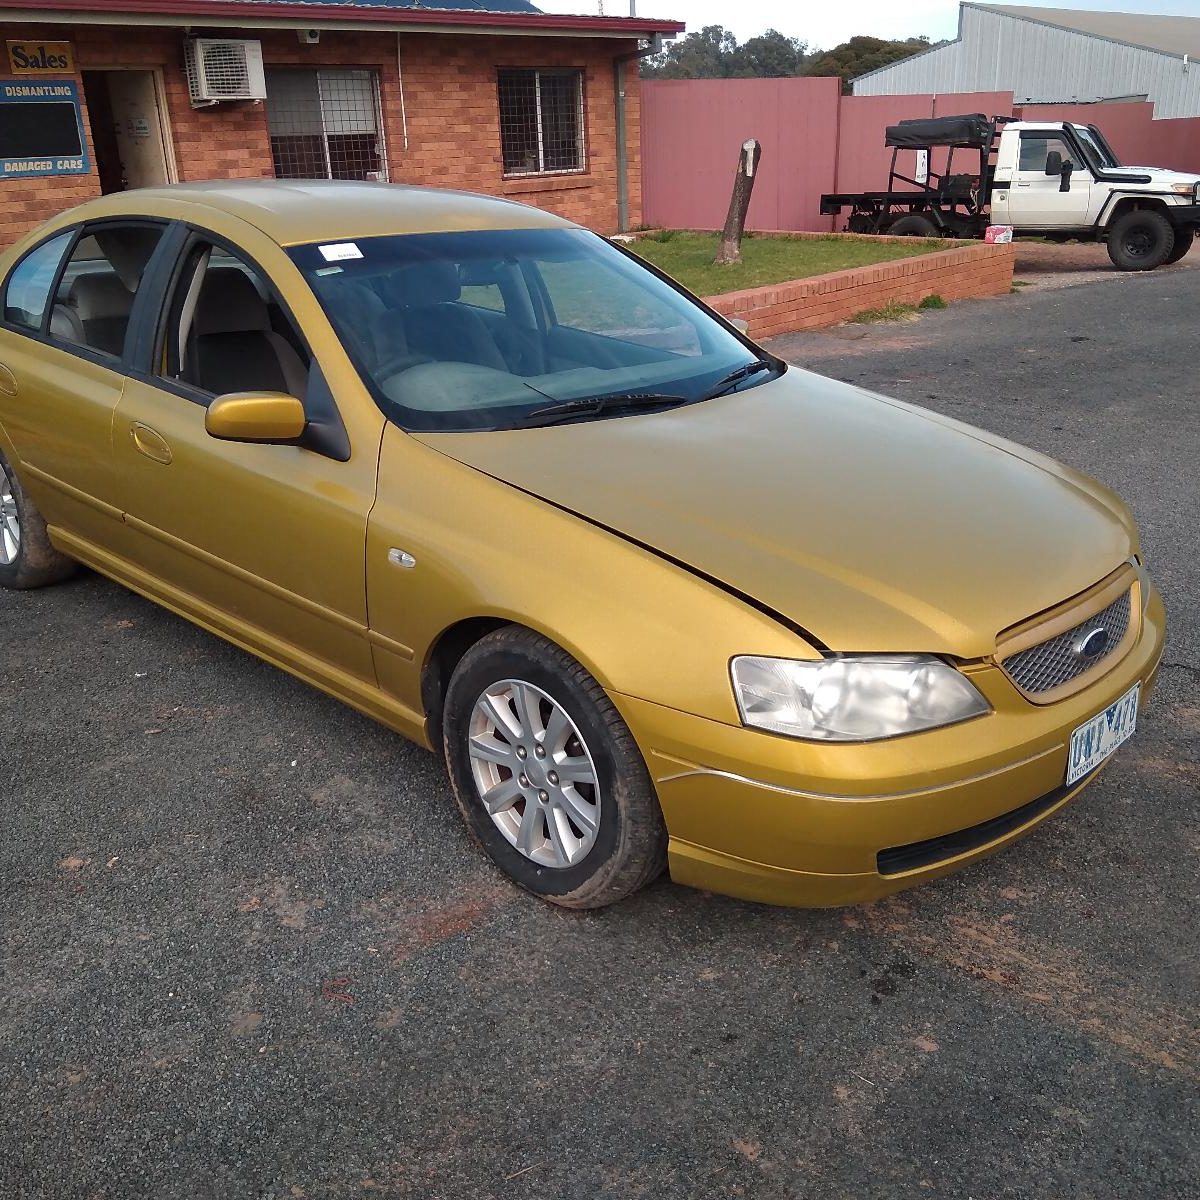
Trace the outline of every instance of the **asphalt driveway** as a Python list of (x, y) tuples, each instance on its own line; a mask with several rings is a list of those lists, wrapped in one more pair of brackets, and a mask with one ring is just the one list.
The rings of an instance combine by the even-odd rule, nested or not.
[(780, 339), (775, 349), (828, 374), (899, 395), (1030, 444), (1092, 472), (1127, 495), (1143, 527), (1146, 556), (1168, 599), (1172, 636), (1155, 703), (1136, 740), (1075, 805), (1008, 852), (953, 878), (869, 908), (828, 912), (774, 910), (680, 889), (664, 880), (625, 905), (594, 915), (567, 914), (515, 891), (466, 843), (439, 764), (353, 712), (92, 574), (45, 592), (0, 595), (0, 1195), (7, 1197), (655, 1197), (1098, 1197), (1194, 1197), (1200, 1157), (1200, 1047), (1197, 962), (1200, 753), (1200, 434), (1195, 353), (1200, 271), (1168, 271), (955, 306), (915, 322)]

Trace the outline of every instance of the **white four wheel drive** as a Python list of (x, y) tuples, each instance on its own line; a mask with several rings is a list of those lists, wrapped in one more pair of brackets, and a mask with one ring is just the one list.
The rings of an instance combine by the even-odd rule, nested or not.
[[(989, 225), (1012, 226), (1018, 235), (1039, 235), (1054, 240), (1104, 241), (1114, 265), (1123, 270), (1148, 270), (1180, 260), (1190, 248), (1200, 221), (1200, 176), (1162, 168), (1122, 165), (1097, 126), (1058, 122), (1027, 122), (975, 115), (904, 121), (886, 130), (886, 143), (893, 151), (887, 191), (823, 195), (822, 213), (837, 214), (849, 207), (848, 231), (912, 236), (981, 238)], [(955, 150), (977, 151), (978, 167), (966, 173), (954, 171)], [(935, 150), (945, 150), (943, 170), (934, 170), (931, 161)]]

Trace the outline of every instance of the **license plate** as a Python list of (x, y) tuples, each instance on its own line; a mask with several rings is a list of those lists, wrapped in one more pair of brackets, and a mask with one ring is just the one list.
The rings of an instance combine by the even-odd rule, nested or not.
[(1140, 690), (1140, 683), (1104, 710), (1075, 729), (1072, 735), (1065, 783), (1069, 786), (1097, 767), (1134, 733), (1135, 728)]

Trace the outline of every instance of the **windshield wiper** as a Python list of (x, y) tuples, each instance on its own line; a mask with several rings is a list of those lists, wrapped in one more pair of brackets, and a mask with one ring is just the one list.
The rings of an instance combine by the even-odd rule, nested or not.
[(533, 410), (523, 418), (523, 424), (530, 426), (547, 425), (580, 417), (598, 415), (611, 410), (619, 409), (638, 410), (673, 406), (686, 403), (685, 396), (648, 392), (626, 392), (560, 402)]
[(764, 370), (773, 368), (776, 364), (773, 360), (765, 359), (756, 359), (731, 371), (714, 385), (712, 389), (700, 399), (705, 400), (711, 400), (722, 395), (738, 383), (752, 375)]

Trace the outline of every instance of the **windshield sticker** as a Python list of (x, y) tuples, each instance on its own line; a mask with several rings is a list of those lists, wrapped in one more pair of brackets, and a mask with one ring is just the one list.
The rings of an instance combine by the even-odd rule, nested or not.
[(318, 268), (314, 271), (315, 276), (322, 277), (343, 273), (344, 268), (337, 266), (326, 266), (328, 267)]
[(327, 263), (353, 259), (360, 259), (364, 256), (355, 243), (324, 244), (318, 247), (319, 251)]

